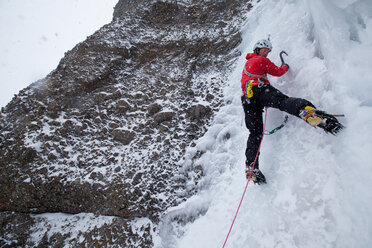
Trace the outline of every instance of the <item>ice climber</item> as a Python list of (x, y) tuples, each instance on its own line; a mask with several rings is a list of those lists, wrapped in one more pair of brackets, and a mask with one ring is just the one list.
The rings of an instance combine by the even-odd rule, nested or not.
[(266, 183), (265, 177), (259, 169), (258, 151), (261, 140), (263, 136), (263, 118), (262, 114), (264, 107), (272, 107), (301, 118), (309, 124), (313, 126), (322, 128), (327, 132), (334, 134), (338, 132), (343, 127), (336, 118), (322, 111), (317, 110), (313, 104), (305, 99), (290, 97), (287, 96), (271, 85), (266, 74), (279, 77), (283, 75), (289, 70), (289, 67), (282, 58), (282, 64), (279, 68), (267, 58), (272, 49), (272, 43), (268, 40), (259, 40), (254, 46), (253, 53), (248, 53), (246, 57), (247, 60), (242, 73), (241, 86), (243, 93), (242, 98), (242, 103), (245, 115), (245, 123), (250, 133), (247, 142), (247, 147), (245, 152), (246, 158), (246, 177), (259, 184)]

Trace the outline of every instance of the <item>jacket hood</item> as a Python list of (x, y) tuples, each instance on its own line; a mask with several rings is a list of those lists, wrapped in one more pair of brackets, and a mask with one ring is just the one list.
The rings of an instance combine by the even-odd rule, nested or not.
[(246, 55), (246, 59), (248, 60), (254, 57), (259, 56), (255, 53), (249, 53)]

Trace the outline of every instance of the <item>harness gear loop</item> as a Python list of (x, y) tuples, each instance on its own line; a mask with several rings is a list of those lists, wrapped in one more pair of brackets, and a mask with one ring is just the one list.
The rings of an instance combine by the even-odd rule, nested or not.
[(258, 87), (260, 88), (266, 83), (264, 82), (259, 79), (258, 80), (259, 82)]

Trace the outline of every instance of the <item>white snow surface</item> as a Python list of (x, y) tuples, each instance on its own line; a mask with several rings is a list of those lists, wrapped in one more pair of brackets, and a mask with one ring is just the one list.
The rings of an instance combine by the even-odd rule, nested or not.
[[(239, 49), (242, 53), (225, 89), (226, 105), (220, 109), (206, 134), (198, 140), (197, 146), (189, 149), (183, 164), (186, 171), (190, 166), (202, 166), (205, 175), (198, 185), (198, 193), (179, 206), (169, 209), (159, 229), (155, 244), (156, 248), (222, 247), (230, 227), (246, 184), (244, 169), (246, 139), (249, 133), (244, 124), (244, 115), (240, 100), (240, 80), (246, 53), (250, 52), (255, 42), (270, 35), (274, 48), (268, 58), (280, 65), (279, 52), (284, 50), (290, 55), (284, 59), (290, 66), (290, 71), (281, 78), (270, 77), (272, 85), (288, 95), (307, 99), (320, 109), (333, 114), (344, 114), (345, 118), (338, 118), (346, 128), (336, 136), (326, 134), (320, 129), (313, 128), (298, 118), (292, 116), (285, 127), (273, 135), (265, 136), (261, 149), (260, 166), (269, 184), (261, 186), (250, 183), (235, 223), (225, 247), (340, 247), (372, 247), (372, 162), (372, 74), (370, 69), (372, 65), (372, 2), (368, 0), (314, 0), (310, 1), (282, 0), (267, 0), (257, 3), (247, 15), (247, 20), (242, 25), (243, 41)], [(276, 109), (268, 109), (267, 129), (272, 129), (281, 123), (285, 114)], [(191, 160), (198, 150), (204, 154), (195, 162)]]
[[(74, 215), (61, 213), (43, 213), (45, 214), (34, 215), (34, 219), (39, 223), (33, 227), (32, 234), (30, 241), (33, 241), (37, 243), (41, 240), (46, 233), (48, 234), (48, 240), (54, 233), (59, 233), (62, 235), (69, 233), (73, 234), (64, 242), (67, 243), (74, 239), (78, 239), (81, 231), (83, 233), (91, 230), (96, 227), (99, 227), (105, 224), (110, 224), (115, 217), (101, 216), (97, 217), (90, 213), (83, 213)], [(67, 247), (67, 245), (64, 246)]]

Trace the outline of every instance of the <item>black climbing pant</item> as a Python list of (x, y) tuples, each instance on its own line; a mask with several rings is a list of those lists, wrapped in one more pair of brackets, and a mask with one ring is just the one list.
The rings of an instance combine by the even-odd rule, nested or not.
[[(262, 113), (265, 107), (272, 107), (288, 113), (295, 116), (299, 117), (300, 110), (307, 106), (311, 106), (315, 108), (313, 104), (305, 99), (289, 97), (284, 94), (269, 84), (265, 84), (262, 86), (258, 85), (253, 87), (253, 97), (248, 99), (246, 95), (242, 95), (242, 102), (245, 115), (245, 120), (246, 126), (249, 130), (250, 133), (247, 142), (247, 146), (245, 154), (246, 156), (246, 164), (251, 164), (255, 159), (263, 133), (263, 118)], [(254, 168), (259, 168), (258, 157)]]

